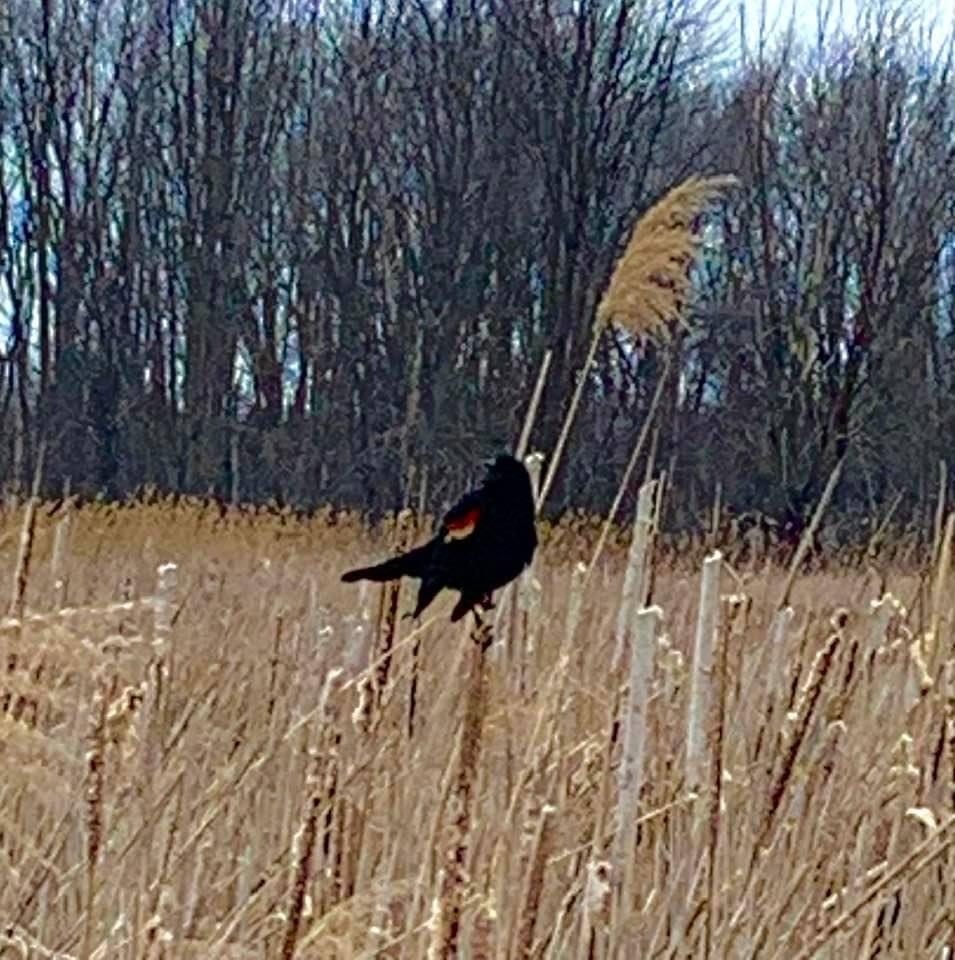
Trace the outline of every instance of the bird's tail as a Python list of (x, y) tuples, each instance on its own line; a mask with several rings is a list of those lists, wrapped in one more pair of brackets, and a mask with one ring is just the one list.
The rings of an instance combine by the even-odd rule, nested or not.
[(402, 577), (422, 577), (425, 573), (430, 555), (431, 544), (429, 543), (376, 565), (350, 570), (344, 573), (340, 579), (344, 582), (354, 582), (362, 580), (369, 580), (375, 582), (383, 582), (398, 579)]

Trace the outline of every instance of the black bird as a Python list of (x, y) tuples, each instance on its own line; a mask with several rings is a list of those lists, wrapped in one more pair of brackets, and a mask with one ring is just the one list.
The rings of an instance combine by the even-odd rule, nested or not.
[(427, 543), (377, 565), (348, 571), (340, 578), (345, 582), (364, 580), (383, 582), (409, 576), (421, 580), (413, 616), (416, 620), (443, 589), (457, 590), (460, 596), (451, 614), (451, 622), (456, 622), (476, 606), (492, 607), (491, 594), (517, 577), (531, 561), (537, 545), (534, 498), (529, 473), (519, 460), (509, 454), (501, 454), (487, 463), (487, 476), (480, 487), (465, 494), (445, 515), (437, 534)]

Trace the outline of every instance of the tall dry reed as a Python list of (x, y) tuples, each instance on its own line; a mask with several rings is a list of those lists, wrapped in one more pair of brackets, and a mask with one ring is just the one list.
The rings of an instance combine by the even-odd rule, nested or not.
[[(875, 951), (937, 957), (951, 938), (955, 738), (955, 671), (951, 612), (942, 597), (933, 623), (910, 610), (919, 578), (890, 564), (877, 581), (864, 569), (833, 565), (826, 573), (797, 571), (780, 611), (789, 571), (766, 562), (740, 581), (726, 559), (734, 544), (719, 543), (725, 574), (702, 591), (701, 553), (669, 553), (653, 533), (653, 633), (636, 614), (624, 670), (612, 670), (630, 531), (614, 531), (583, 588), (601, 520), (543, 524), (533, 605), (526, 608), (534, 645), (512, 651), (525, 682), (516, 692), (508, 660), (491, 656), (446, 622), (452, 598), (440, 598), (431, 617), (415, 628), (399, 618), (388, 646), (376, 644), (376, 590), (357, 596), (338, 586), (337, 572), (398, 535), (394, 519), (374, 531), (346, 515), (331, 523), (159, 502), (133, 508), (99, 505), (74, 510), (68, 546), (53, 566), (56, 518), (37, 510), (22, 616), (0, 620), (10, 706), (1, 716), (4, 781), (0, 789), (0, 911), (4, 949), (42, 956), (359, 958), (440, 955), (567, 957), (652, 956), (869, 956)], [(0, 515), (0, 571), (12, 587), (25, 508)], [(697, 680), (696, 635), (709, 640), (710, 683)], [(932, 582), (947, 582), (940, 548)], [(63, 578), (69, 583), (69, 608), (58, 607)], [(689, 790), (687, 754), (700, 760)], [(714, 587), (720, 613), (707, 625)], [(360, 723), (369, 695), (374, 723)], [(326, 685), (342, 669), (332, 700)], [(414, 723), (407, 723), (414, 680)]]

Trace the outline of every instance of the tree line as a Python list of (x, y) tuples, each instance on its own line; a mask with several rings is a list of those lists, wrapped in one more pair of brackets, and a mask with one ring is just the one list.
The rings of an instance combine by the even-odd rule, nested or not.
[(955, 93), (953, 37), (930, 36), (904, 4), (870, 3), (847, 33), (819, 9), (818, 29), (768, 36), (758, 25), (713, 21), (706, 0), (558, 0), (362, 0), (338, 6), (291, 0), (7, 0), (0, 32), (0, 484), (26, 490), (44, 448), (43, 488), (122, 497), (147, 487), (239, 499), (386, 510), (408, 503), (438, 509), (468, 481), (475, 462), (516, 440), (544, 355), (552, 359), (530, 447), (552, 450), (587, 348), (597, 302), (637, 216), (690, 173), (735, 173), (740, 185), (708, 214), (687, 320), (667, 346), (636, 343), (609, 329), (600, 343), (548, 510), (606, 510), (660, 380), (667, 379), (648, 457), (671, 478), (667, 522), (682, 528), (697, 523), (717, 496), (732, 511), (756, 510), (787, 524), (806, 518), (837, 461), (846, 461), (832, 510), (848, 532), (891, 514), (897, 523), (929, 526), (955, 423)]

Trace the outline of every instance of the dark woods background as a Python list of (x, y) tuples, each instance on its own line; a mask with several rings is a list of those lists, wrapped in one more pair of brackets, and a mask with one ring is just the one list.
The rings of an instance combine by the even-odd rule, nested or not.
[[(475, 461), (515, 441), (545, 350), (555, 354), (531, 448), (551, 450), (587, 345), (594, 307), (636, 215), (689, 173), (736, 172), (743, 184), (712, 214), (689, 323), (674, 345), (679, 373), (667, 387), (654, 444), (655, 462), (673, 473), (668, 524), (692, 526), (720, 490), (728, 507), (784, 517), (810, 510), (840, 454), (849, 455), (832, 514), (849, 535), (891, 508), (898, 523), (930, 527), (942, 460), (950, 457), (955, 421), (955, 86), (950, 39), (926, 39), (904, 6), (870, 5), (848, 36), (828, 27), (789, 43), (762, 45), (757, 24), (746, 24), (743, 56), (735, 13), (714, 20), (708, 0), (369, 1), (335, 6), (295, 0), (5, 0), (0, 36), (0, 483), (28, 488), (41, 438), (47, 437), (44, 488), (123, 496), (143, 487), (310, 505), (332, 503), (381, 510), (408, 503), (440, 507), (472, 477)], [(606, 334), (548, 509), (607, 508), (662, 371), (662, 356)]]

